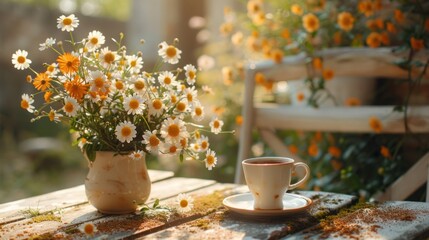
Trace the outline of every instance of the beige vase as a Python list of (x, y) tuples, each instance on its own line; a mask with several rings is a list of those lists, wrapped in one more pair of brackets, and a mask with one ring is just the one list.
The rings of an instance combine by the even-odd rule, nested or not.
[(135, 160), (125, 155), (117, 155), (113, 152), (106, 152), (100, 151), (96, 153), (96, 157), (94, 161), (89, 163), (89, 171), (85, 180), (85, 188), (87, 197), (90, 203), (99, 211), (106, 214), (123, 214), (135, 212), (139, 204), (143, 204), (149, 197), (151, 189), (151, 184), (146, 165), (145, 156), (139, 160)]

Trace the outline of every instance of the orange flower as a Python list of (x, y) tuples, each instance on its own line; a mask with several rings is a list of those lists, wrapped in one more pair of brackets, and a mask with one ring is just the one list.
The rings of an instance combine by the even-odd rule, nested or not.
[(347, 106), (360, 106), (361, 104), (361, 100), (357, 98), (351, 97), (350, 97), (346, 99), (345, 104)]
[(376, 117), (371, 117), (369, 120), (369, 124), (371, 128), (374, 132), (379, 133), (382, 131), (383, 127), (381, 121)]
[(329, 154), (333, 157), (335, 158), (339, 158), (341, 155), (341, 149), (335, 146), (330, 146), (328, 149)]
[(305, 97), (304, 93), (300, 92), (298, 92), (296, 96), (296, 98), (298, 102), (302, 102), (305, 98)]
[(222, 23), (224, 24), (220, 25), (219, 30), (219, 32), (223, 35), (227, 35), (233, 31), (233, 25), (230, 23)]
[(367, 36), (366, 41), (367, 45), (372, 48), (376, 48), (380, 46), (382, 41), (382, 35), (376, 32), (372, 32)]
[(323, 70), (323, 78), (326, 80), (331, 80), (334, 76), (334, 71), (331, 69), (327, 69)]
[(303, 14), (303, 10), (301, 6), (297, 4), (293, 4), (291, 7), (291, 12), (296, 15), (301, 16)]
[(78, 76), (75, 76), (74, 80), (65, 82), (64, 85), (64, 86), (69, 95), (77, 100), (81, 100), (86, 94), (88, 91), (88, 84), (84, 84), (80, 79)]
[(385, 147), (386, 146), (381, 146), (380, 151), (381, 155), (386, 158), (391, 158), (391, 154), (389, 148)]
[(313, 157), (316, 157), (317, 156), (319, 151), (318, 146), (314, 143), (310, 145), (307, 150), (309, 155)]
[(419, 51), (419, 50), (424, 48), (424, 43), (423, 39), (419, 39), (412, 37), (411, 37), (410, 41), (411, 47), (413, 50), (418, 51)]
[(388, 32), (385, 31), (381, 33), (381, 41), (383, 45), (390, 45), (390, 38)]
[(391, 33), (397, 33), (397, 30), (395, 26), (392, 22), (388, 22), (386, 25), (387, 31)]
[(282, 38), (286, 39), (290, 39), (290, 31), (289, 30), (285, 28), (285, 29), (282, 30), (281, 34)]
[(49, 103), (51, 100), (52, 92), (48, 91), (46, 91), (44, 95), (44, 99), (46, 103)]
[(313, 141), (317, 142), (321, 142), (321, 141), (323, 137), (322, 133), (320, 131), (316, 131), (318, 132), (315, 132), (313, 139)]
[(321, 58), (313, 58), (313, 59), (312, 63), (314, 68), (318, 69), (322, 69), (322, 62)]
[(304, 15), (302, 19), (303, 23), (303, 27), (307, 30), (305, 31), (312, 33), (318, 30), (320, 26), (319, 20), (317, 16), (312, 13), (310, 13), (305, 15)]
[(282, 51), (279, 49), (274, 49), (271, 53), (271, 57), (275, 63), (282, 63), (284, 55)]
[(265, 82), (264, 87), (267, 92), (272, 92), (273, 90), (274, 85), (274, 81), (273, 80), (269, 80)]
[(266, 79), (263, 73), (258, 72), (258, 73), (255, 74), (255, 82), (260, 85), (263, 85), (266, 81)]
[(402, 11), (398, 9), (395, 9), (394, 14), (395, 19), (398, 23), (402, 24), (404, 22), (405, 18), (405, 17)]
[(374, 7), (373, 3), (369, 0), (364, 0), (360, 2), (359, 1), (358, 8), (359, 12), (364, 14), (367, 18), (368, 17), (372, 15), (373, 15), (374, 11)]
[(73, 73), (77, 71), (79, 67), (80, 63), (80, 61), (78, 57), (74, 56), (70, 53), (64, 53), (64, 54), (58, 57), (57, 60), (60, 70), (63, 74)]
[(342, 13), (338, 14), (337, 21), (338, 26), (339, 24), (340, 29), (344, 30), (345, 31), (350, 31), (353, 27), (354, 22), (355, 20), (352, 14), (348, 12), (340, 12)]
[(342, 41), (342, 33), (340, 31), (336, 31), (338, 32), (335, 32), (333, 36), (334, 44), (336, 45), (340, 45)]
[(296, 145), (292, 144), (288, 147), (288, 149), (291, 154), (295, 154), (295, 156), (298, 152), (298, 147)]
[(243, 116), (239, 115), (237, 117), (236, 115), (235, 121), (238, 126), (241, 126), (243, 122)]
[(44, 73), (39, 73), (35, 79), (34, 80), (33, 84), (37, 90), (45, 91), (45, 90), (51, 86), (51, 79), (48, 74)]

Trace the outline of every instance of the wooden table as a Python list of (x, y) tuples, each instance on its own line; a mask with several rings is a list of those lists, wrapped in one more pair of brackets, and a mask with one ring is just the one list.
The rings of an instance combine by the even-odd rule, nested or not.
[(152, 214), (140, 215), (135, 214), (121, 215), (101, 215), (87, 201), (83, 185), (8, 203), (0, 204), (0, 239), (30, 239), (38, 237), (42, 239), (89, 239), (77, 229), (85, 223), (91, 222), (99, 229), (92, 238), (103, 239), (280, 239), (317, 239), (322, 238), (345, 239), (349, 238), (358, 239), (370, 238), (381, 239), (425, 239), (429, 237), (429, 204), (421, 202), (387, 202), (374, 205), (366, 203), (357, 203), (357, 197), (347, 195), (323, 192), (301, 191), (293, 192), (312, 199), (312, 205), (303, 212), (277, 217), (255, 217), (245, 216), (232, 212), (222, 205), (222, 200), (228, 196), (248, 192), (247, 186), (242, 185), (218, 183), (212, 180), (174, 177), (172, 172), (150, 170), (150, 175), (153, 182), (151, 196), (147, 205), (151, 206), (157, 198), (162, 206), (174, 207), (176, 196), (180, 193), (187, 193), (194, 198), (194, 207), (191, 212), (183, 214), (174, 213), (169, 215)]

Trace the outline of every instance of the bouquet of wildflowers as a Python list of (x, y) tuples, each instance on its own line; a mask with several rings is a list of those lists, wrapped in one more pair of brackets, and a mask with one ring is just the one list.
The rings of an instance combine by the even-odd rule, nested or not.
[[(59, 56), (52, 64), (47, 64), (41, 72), (30, 67), (31, 60), (27, 58), (28, 52), (19, 49), (12, 57), (12, 62), (18, 70), (30, 69), (35, 76), (28, 75), (27, 80), (36, 88), (36, 94), (22, 94), (21, 107), (34, 114), (37, 120), (45, 117), (54, 122), (64, 122), (70, 125), (71, 130), (78, 133), (78, 145), (87, 155), (90, 160), (94, 160), (96, 151), (112, 151), (122, 154), (129, 154), (136, 159), (141, 158), (144, 152), (152, 154), (179, 154), (182, 161), (185, 156), (190, 159), (203, 160), (210, 171), (215, 166), (217, 159), (215, 152), (209, 148), (209, 138), (202, 133), (208, 132), (219, 133), (224, 123), (215, 116), (209, 124), (211, 128), (195, 123), (202, 121), (205, 115), (204, 108), (198, 99), (198, 93), (196, 87), (196, 67), (190, 64), (171, 70), (161, 70), (164, 64), (177, 65), (182, 52), (176, 47), (177, 39), (172, 45), (162, 42), (159, 46), (158, 52), (160, 59), (152, 72), (144, 71), (142, 53), (130, 54), (122, 43), (124, 35), (120, 34), (119, 40), (113, 39), (117, 49), (104, 48), (105, 38), (101, 32), (93, 31), (80, 41), (75, 41), (72, 33), (79, 24), (79, 20), (73, 14), (57, 18), (58, 28), (70, 33), (70, 39), (63, 43), (50, 38), (40, 45), (40, 50), (52, 49)], [(43, 103), (39, 108), (33, 107), (35, 97), (40, 97)]]

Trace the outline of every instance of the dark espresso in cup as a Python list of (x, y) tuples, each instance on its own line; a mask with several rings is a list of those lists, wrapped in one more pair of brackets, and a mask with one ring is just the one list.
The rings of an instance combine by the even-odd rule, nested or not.
[(259, 161), (253, 161), (248, 163), (248, 164), (263, 165), (272, 165), (281, 164), (288, 163), (285, 161), (278, 161), (274, 160), (274, 161), (261, 160)]

